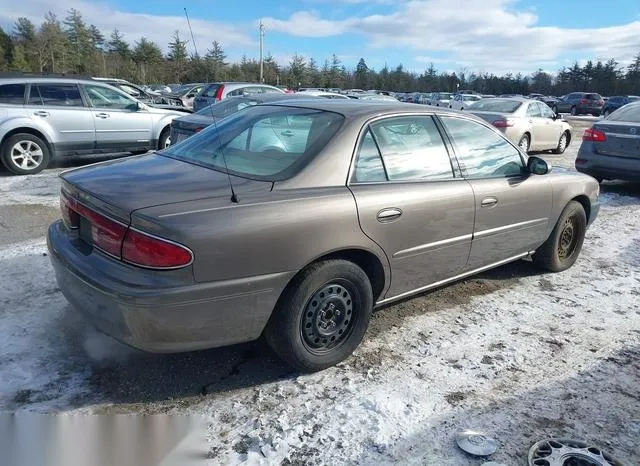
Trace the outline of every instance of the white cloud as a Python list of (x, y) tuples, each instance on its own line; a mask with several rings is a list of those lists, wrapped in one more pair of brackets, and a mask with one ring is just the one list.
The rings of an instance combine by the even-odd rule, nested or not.
[(363, 35), (371, 47), (382, 49), (404, 48), (418, 52), (436, 52), (449, 54), (449, 62), (459, 63), (476, 68), (486, 68), (492, 71), (527, 71), (556, 64), (559, 56), (574, 55), (579, 58), (588, 55), (613, 57), (622, 62), (630, 59), (638, 50), (640, 31), (640, 21), (633, 21), (619, 26), (583, 29), (537, 26), (538, 17), (532, 10), (517, 10), (517, 0), (412, 0), (402, 4), (392, 13), (347, 18), (339, 21), (326, 20), (312, 12), (297, 12), (285, 20), (268, 19), (272, 28), (294, 36), (313, 37), (334, 36), (347, 33), (357, 33)]
[[(114, 28), (118, 28), (128, 42), (132, 43), (143, 36), (157, 43), (164, 51), (174, 30), (179, 30), (182, 38), (189, 40), (188, 48), (193, 53), (193, 46), (186, 21), (185, 16), (168, 16), (134, 13), (114, 9), (107, 3), (79, 0), (60, 0), (52, 4), (45, 0), (24, 0), (17, 3), (2, 2), (0, 6), (0, 24), (13, 24), (19, 16), (27, 17), (37, 25), (43, 21), (45, 13), (52, 10), (62, 21), (70, 8), (75, 8), (80, 12), (87, 23), (96, 25), (107, 37)], [(250, 26), (240, 27), (226, 23), (201, 20), (191, 15), (190, 19), (199, 53), (203, 55), (213, 40), (218, 40), (225, 47), (255, 47), (257, 52), (257, 31), (254, 38), (245, 32)]]

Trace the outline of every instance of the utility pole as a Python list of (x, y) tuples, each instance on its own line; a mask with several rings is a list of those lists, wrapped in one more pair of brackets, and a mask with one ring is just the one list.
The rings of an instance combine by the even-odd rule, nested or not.
[(264, 26), (262, 22), (262, 20), (260, 20), (259, 29), (260, 39), (259, 44), (260, 42), (260, 83), (264, 83), (263, 70), (263, 53), (264, 31)]

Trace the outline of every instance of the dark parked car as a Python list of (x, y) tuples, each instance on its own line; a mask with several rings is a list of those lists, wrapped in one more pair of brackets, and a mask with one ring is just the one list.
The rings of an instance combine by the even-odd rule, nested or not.
[(628, 96), (614, 96), (609, 98), (604, 105), (602, 114), (606, 117), (611, 113), (623, 106), (629, 103), (633, 102), (640, 101), (640, 96), (626, 95)]
[(541, 97), (537, 97), (534, 99), (544, 103), (550, 107), (553, 108), (556, 103), (560, 100), (558, 97), (552, 96), (539, 96)]
[(544, 159), (528, 157), (489, 124), (473, 116), (424, 106), (321, 99), (253, 106), (228, 117), (183, 142), (158, 153), (76, 169), (62, 174), (62, 220), (51, 225), (47, 234), (50, 256), (59, 286), (72, 305), (103, 332), (133, 346), (153, 352), (174, 352), (221, 346), (257, 339), (261, 334), (277, 354), (301, 371), (321, 370), (346, 358), (359, 344), (366, 331), (373, 308), (429, 290), (494, 267), (529, 256), (541, 268), (557, 272), (568, 268), (578, 259), (586, 229), (598, 213), (599, 184), (592, 178), (575, 172), (551, 171)]
[(576, 170), (590, 175), (601, 181), (605, 179), (618, 179), (634, 181), (640, 181), (640, 102), (634, 102), (626, 105), (605, 118), (594, 123), (593, 127), (585, 131), (575, 164)]
[(193, 103), (195, 112), (207, 106), (224, 99), (227, 97), (254, 94), (274, 93), (283, 95), (286, 92), (277, 87), (264, 84), (259, 84), (232, 82), (222, 82), (218, 83), (211, 83), (204, 86), (199, 94), (195, 96)]
[(552, 109), (556, 114), (563, 113), (569, 113), (573, 115), (592, 114), (598, 117), (601, 113), (604, 105), (604, 101), (601, 95), (596, 93), (574, 92), (562, 97), (558, 101), (553, 104)]
[(201, 131), (213, 123), (215, 118), (216, 122), (247, 107), (263, 103), (282, 101), (312, 99), (317, 99), (318, 97), (301, 93), (292, 94), (274, 93), (265, 93), (261, 94), (253, 94), (242, 96), (230, 97), (216, 103), (203, 108), (195, 113), (174, 119), (171, 124), (170, 144), (174, 145)]

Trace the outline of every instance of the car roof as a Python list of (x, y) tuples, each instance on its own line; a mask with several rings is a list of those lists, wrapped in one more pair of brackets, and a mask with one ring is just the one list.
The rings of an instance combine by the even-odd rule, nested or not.
[[(348, 118), (357, 117), (364, 117), (384, 114), (413, 113), (433, 113), (458, 115), (461, 113), (453, 110), (436, 107), (430, 107), (418, 104), (409, 104), (400, 102), (382, 101), (373, 101), (349, 99), (323, 99), (322, 98), (305, 101), (300, 101), (296, 100), (291, 102), (274, 102), (273, 105), (304, 108), (334, 112), (339, 113)], [(468, 112), (464, 114), (472, 117)]]
[(94, 85), (97, 84), (108, 85), (111, 80), (105, 79), (97, 79), (82, 77), (57, 77), (35, 76), (26, 75), (21, 77), (0, 78), (0, 83), (50, 83), (50, 82), (74, 84), (79, 83), (90, 84)]

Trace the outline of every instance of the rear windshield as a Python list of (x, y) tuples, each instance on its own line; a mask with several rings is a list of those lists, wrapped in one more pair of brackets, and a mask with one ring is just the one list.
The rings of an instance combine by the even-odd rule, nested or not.
[(602, 100), (602, 96), (599, 94), (585, 94), (584, 98), (592, 100)]
[(278, 106), (258, 105), (237, 113), (176, 145), (162, 152), (163, 155), (193, 163), (220, 171), (259, 180), (276, 181), (285, 179), (294, 175), (324, 148), (344, 121), (344, 117), (336, 113), (312, 109)]
[(625, 121), (636, 123), (640, 123), (640, 102), (625, 105), (612, 113), (606, 118), (607, 120), (624, 122)]
[(209, 84), (201, 93), (202, 96), (214, 98), (216, 95), (217, 90), (220, 88), (220, 84)]
[(473, 104), (473, 109), (476, 110), (505, 113), (512, 113), (522, 106), (522, 102), (517, 101), (513, 100), (493, 99), (483, 99)]
[(195, 113), (197, 114), (214, 118), (218, 120), (226, 117), (240, 110), (249, 106), (257, 105), (261, 101), (248, 97), (231, 97), (205, 107)]

